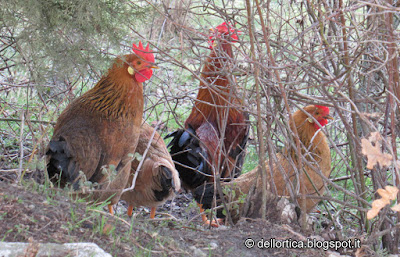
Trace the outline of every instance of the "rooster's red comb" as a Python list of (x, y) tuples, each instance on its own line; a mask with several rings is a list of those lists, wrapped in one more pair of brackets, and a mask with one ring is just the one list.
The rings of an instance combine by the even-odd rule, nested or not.
[(238, 35), (240, 35), (241, 31), (237, 30), (236, 29), (230, 22), (226, 23), (225, 21), (213, 29), (211, 30), (216, 32), (209, 36), (210, 41), (211, 40), (215, 39), (215, 37), (217, 34), (226, 35), (230, 35), (230, 40), (231, 38), (232, 42), (236, 42), (239, 40)]
[(325, 115), (328, 115), (330, 111), (328, 107), (319, 105), (315, 105), (315, 107), (319, 108)]
[(155, 59), (153, 54), (151, 51), (149, 43), (144, 50), (141, 40), (139, 43), (137, 47), (133, 42), (133, 46), (132, 49), (135, 54), (140, 57), (146, 61), (150, 63), (154, 63), (155, 61)]

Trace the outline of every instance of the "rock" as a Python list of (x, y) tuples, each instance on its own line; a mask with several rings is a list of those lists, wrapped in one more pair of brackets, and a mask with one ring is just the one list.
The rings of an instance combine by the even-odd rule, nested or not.
[(193, 256), (198, 257), (206, 257), (207, 255), (207, 254), (203, 252), (203, 251), (198, 248), (194, 246), (190, 246), (189, 249), (193, 251)]
[(218, 248), (218, 243), (214, 241), (211, 241), (209, 244), (210, 249), (213, 250)]
[(296, 221), (297, 221), (297, 214), (295, 210), (295, 205), (291, 203), (290, 203), (288, 199), (284, 197), (283, 197), (278, 201), (277, 206), (280, 211), (281, 209), (281, 222), (285, 224), (290, 224)]
[(67, 243), (63, 244), (47, 243), (36, 243), (32, 244), (28, 243), (10, 242), (0, 242), (0, 256), (5, 257), (24, 256), (28, 253), (36, 252), (34, 254), (29, 256), (43, 257), (47, 256), (58, 257), (72, 256), (77, 257), (93, 256), (98, 257), (113, 257), (104, 251), (94, 243)]

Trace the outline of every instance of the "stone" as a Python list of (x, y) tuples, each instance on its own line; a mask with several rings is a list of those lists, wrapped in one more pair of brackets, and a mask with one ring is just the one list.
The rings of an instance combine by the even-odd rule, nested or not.
[(94, 243), (67, 243), (63, 244), (49, 243), (31, 243), (9, 242), (0, 242), (0, 256), (3, 257), (26, 256), (45, 257), (49, 256), (56, 257), (63, 257), (67, 256), (82, 257), (90, 256), (97, 257), (113, 257), (107, 253)]

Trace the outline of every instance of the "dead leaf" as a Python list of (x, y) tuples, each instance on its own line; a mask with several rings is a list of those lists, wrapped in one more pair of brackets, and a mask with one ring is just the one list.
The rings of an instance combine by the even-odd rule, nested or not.
[[(373, 201), (371, 205), (372, 205), (372, 207), (367, 213), (367, 219), (371, 219), (377, 216), (380, 210), (390, 203), (390, 200), (394, 200), (397, 198), (398, 188), (393, 186), (386, 186), (385, 189), (379, 188), (377, 192), (382, 198)], [(398, 208), (400, 211), (400, 206), (396, 206), (391, 209), (394, 210), (393, 208)]]
[(389, 193), (389, 199), (391, 200), (395, 200), (397, 198), (397, 194), (399, 190), (397, 187), (391, 186), (385, 186), (385, 190)]
[[(368, 162), (366, 167), (369, 169), (373, 169), (373, 168), (378, 162), (382, 167), (387, 166), (388, 166), (392, 163), (392, 159), (393, 159), (392, 155), (386, 153), (382, 153), (380, 147), (381, 147), (381, 143), (380, 143), (382, 139), (379, 133), (374, 131), (371, 135), (368, 140), (364, 138), (362, 140), (361, 138), (362, 152), (366, 157), (367, 155)], [(374, 142), (375, 146), (372, 144)]]
[(377, 209), (370, 209), (367, 213), (367, 219), (369, 219), (369, 220), (377, 216), (379, 212), (379, 210)]
[(387, 202), (391, 202), (388, 200), (392, 200), (391, 197), (390, 193), (384, 189), (381, 188), (377, 190), (377, 192), (382, 198), (383, 199), (387, 201)]
[(391, 203), (387, 200), (384, 200), (382, 197), (381, 199), (375, 200), (372, 202), (372, 209), (377, 209), (379, 211), (383, 208), (388, 204), (389, 204)]
[(375, 251), (370, 248), (369, 246), (365, 245), (361, 245), (361, 247), (357, 249), (355, 253), (355, 257), (365, 257), (376, 256), (376, 255)]
[(369, 141), (372, 142), (379, 142), (383, 139), (382, 138), (379, 132), (371, 132), (370, 136), (369, 137)]
[(393, 211), (400, 212), (400, 204), (398, 204), (396, 205), (391, 208)]

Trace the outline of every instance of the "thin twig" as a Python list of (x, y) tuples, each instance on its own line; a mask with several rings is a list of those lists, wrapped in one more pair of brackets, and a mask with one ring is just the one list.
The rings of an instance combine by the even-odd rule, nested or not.
[(20, 179), (21, 178), (23, 162), (24, 154), (24, 142), (23, 138), (24, 134), (25, 114), (24, 110), (21, 115), (20, 135), (19, 139), (20, 141), (20, 154), (19, 163), (18, 174), (15, 182), (17, 183)]
[[(36, 123), (44, 124), (48, 124), (55, 125), (56, 123), (57, 122), (49, 121), (33, 120), (29, 120), (29, 122)], [(0, 121), (15, 122), (22, 122), (22, 119), (8, 118), (0, 118)]]
[[(135, 172), (135, 174), (132, 180), (132, 183), (130, 187), (122, 190), (122, 193), (132, 190), (136, 187), (135, 186), (138, 175), (145, 160), (148, 152), (151, 146), (151, 144), (156, 132), (157, 132), (157, 128), (160, 126), (162, 118), (162, 116), (161, 117), (157, 123), (151, 136), (147, 145), (145, 152), (144, 152), (141, 160)], [(163, 110), (162, 114), (163, 116), (164, 111)]]

